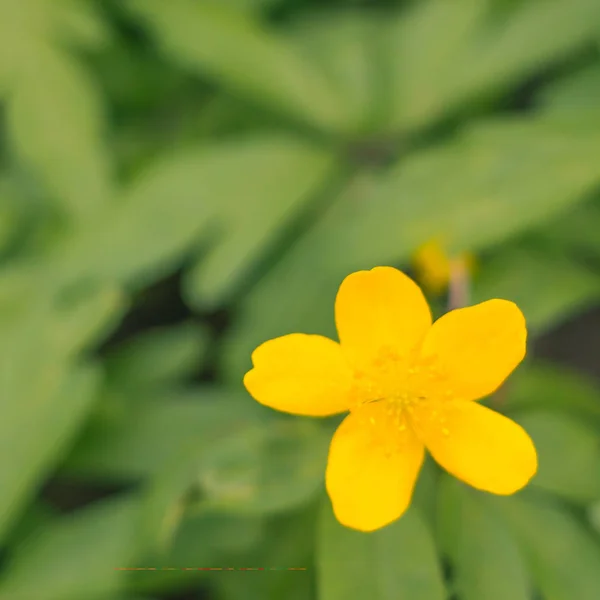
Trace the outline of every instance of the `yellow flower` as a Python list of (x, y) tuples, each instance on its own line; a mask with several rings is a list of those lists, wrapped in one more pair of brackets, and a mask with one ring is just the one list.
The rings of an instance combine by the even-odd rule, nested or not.
[(408, 507), (426, 448), (438, 463), (456, 477), (478, 489), (501, 495), (510, 495), (525, 486), (537, 470), (537, 453), (527, 433), (513, 421), (474, 401), (493, 393), (526, 355), (526, 328), (523, 314), (513, 302), (496, 299), (449, 312), (433, 324), (429, 307), (419, 287), (403, 273), (388, 266), (350, 274), (341, 285), (335, 302), (335, 314), (340, 343), (318, 335), (291, 334), (265, 342), (252, 353), (253, 368), (245, 375), (244, 384), (251, 395), (259, 402), (274, 409), (299, 415), (324, 416), (350, 411), (331, 439), (325, 483), (337, 520), (349, 527), (364, 531), (373, 531), (399, 518)]
[(474, 257), (468, 253), (464, 253), (454, 257), (450, 257), (444, 249), (443, 245), (438, 240), (432, 240), (418, 247), (413, 257), (413, 264), (416, 274), (416, 278), (423, 286), (427, 290), (433, 294), (438, 295), (444, 292), (449, 284), (453, 268), (456, 266), (461, 266), (468, 272), (472, 273), (474, 269)]

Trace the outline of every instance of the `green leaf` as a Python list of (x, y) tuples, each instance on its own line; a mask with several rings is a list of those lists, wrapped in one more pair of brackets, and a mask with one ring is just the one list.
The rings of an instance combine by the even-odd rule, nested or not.
[(511, 414), (533, 408), (560, 409), (588, 420), (591, 417), (600, 421), (600, 391), (596, 383), (578, 372), (572, 371), (560, 366), (549, 363), (538, 362), (517, 371), (511, 378), (504, 404), (505, 410)]
[(52, 260), (51, 269), (67, 280), (91, 276), (122, 281), (129, 286), (139, 286), (168, 272), (204, 231), (214, 213), (214, 207), (219, 202), (205, 182), (213, 167), (210, 161), (211, 150), (203, 147), (170, 153), (150, 166), (130, 184), (116, 204), (94, 221), (85, 223), (66, 241)]
[(4, 532), (23, 507), (23, 503), (33, 494), (47, 473), (62, 455), (88, 413), (96, 396), (100, 372), (92, 365), (77, 366), (72, 362), (76, 356), (106, 324), (107, 319), (112, 321), (115, 311), (119, 311), (118, 299), (110, 289), (101, 292), (65, 309), (65, 313), (44, 309), (29, 311), (22, 322), (11, 324), (13, 329), (5, 328), (2, 342), (4, 350), (0, 372), (4, 401), (0, 406), (0, 452), (12, 460), (0, 462), (0, 486), (3, 491), (0, 497), (0, 537)]
[(291, 44), (267, 29), (248, 15), (211, 1), (174, 0), (168, 3), (157, 0), (133, 0), (128, 3), (132, 13), (146, 23), (163, 51), (188, 67), (219, 82), (234, 93), (246, 96), (253, 101), (266, 104), (275, 109), (323, 128), (336, 130), (347, 126), (349, 120), (348, 109), (343, 105), (344, 99), (336, 94), (326, 77), (294, 50)]
[(238, 286), (243, 282), (270, 245), (282, 237), (287, 226), (313, 203), (315, 195), (324, 185), (337, 165), (331, 153), (287, 136), (278, 135), (236, 141), (235, 145), (225, 144), (216, 149), (207, 157), (202, 188), (210, 191), (218, 210), (220, 227), (213, 245), (203, 253), (185, 281), (185, 296), (189, 303), (200, 308), (212, 308), (233, 299)]
[(428, 526), (433, 527), (435, 522), (436, 506), (436, 500), (438, 492), (438, 484), (441, 471), (430, 455), (426, 455), (425, 461), (420, 471), (413, 495), (412, 504), (418, 507)]
[(520, 545), (534, 580), (544, 597), (553, 600), (594, 600), (600, 596), (600, 547), (596, 538), (565, 508), (559, 504), (541, 496), (530, 497), (521, 495), (513, 497), (500, 499), (496, 501), (507, 518)]
[(428, 124), (453, 107), (448, 103), (456, 93), (454, 89), (460, 83), (457, 79), (462, 61), (468, 53), (472, 38), (480, 29), (481, 22), (488, 9), (489, 1), (461, 0), (449, 3), (438, 0), (416, 3), (412, 9), (395, 16), (389, 23), (384, 37), (385, 59), (389, 72), (389, 129), (414, 129)]
[[(263, 538), (259, 543), (241, 553), (228, 554), (228, 562), (233, 565), (247, 565), (254, 568), (262, 568), (269, 573), (264, 576), (249, 578), (224, 577), (217, 580), (217, 588), (225, 600), (235, 600), (242, 597), (246, 600), (304, 600), (314, 597), (313, 564), (314, 543), (318, 514), (313, 505), (300, 512), (289, 513), (269, 519), (265, 525)], [(293, 573), (287, 569), (295, 569)]]
[(539, 465), (538, 472), (532, 481), (531, 485), (575, 502), (586, 503), (600, 499), (600, 472), (598, 468), (600, 461), (600, 436), (597, 430), (582, 419), (561, 411), (550, 412), (541, 410), (520, 413), (514, 417), (524, 428), (532, 438), (537, 449)]
[(561, 249), (566, 253), (596, 258), (600, 256), (600, 237), (597, 233), (600, 229), (600, 199), (596, 196), (594, 199), (574, 208), (570, 213), (563, 218), (549, 224), (541, 230), (535, 232), (535, 238), (551, 248)]
[[(502, 92), (551, 64), (575, 52), (594, 37), (599, 11), (595, 0), (536, 0), (521, 3), (502, 18), (492, 16), (493, 1), (461, 0), (449, 3), (442, 0), (430, 0), (416, 5), (412, 11), (399, 17), (390, 25), (387, 51), (390, 71), (391, 89), (391, 107), (390, 128), (411, 130), (428, 125), (460, 107), (463, 103)], [(551, 30), (555, 35), (546, 35)]]
[(116, 388), (127, 387), (135, 387), (158, 386), (167, 384), (189, 375), (198, 368), (205, 353), (208, 342), (208, 331), (200, 325), (191, 322), (175, 326), (151, 329), (121, 344), (105, 358), (108, 382)]
[(65, 40), (71, 41), (85, 49), (95, 50), (104, 49), (111, 38), (111, 34), (99, 9), (90, 0), (59, 0), (54, 2), (56, 11), (57, 29)]
[[(256, 553), (256, 549), (263, 537), (263, 522), (259, 519), (206, 512), (195, 516), (189, 515), (183, 519), (168, 550), (161, 553), (148, 553), (143, 560), (143, 565), (158, 569), (149, 576), (146, 572), (128, 573), (128, 587), (136, 590), (156, 593), (169, 590), (186, 589), (199, 578), (206, 577), (207, 573), (198, 569), (216, 567), (249, 566), (248, 562), (238, 562), (231, 559), (232, 554), (237, 556), (241, 553)], [(217, 575), (230, 575), (226, 573)]]
[(14, 80), (7, 106), (7, 123), (9, 136), (19, 156), (41, 179), (53, 196), (76, 218), (87, 217), (96, 213), (112, 199), (112, 177), (109, 157), (102, 140), (103, 131), (102, 111), (96, 89), (85, 71), (68, 55), (46, 46), (31, 50), (32, 58), (20, 66), (18, 75)]
[(468, 488), (450, 476), (444, 475), (441, 479), (438, 497), (439, 526), (443, 534), (443, 547), (451, 562), (454, 569), (453, 576), (454, 587), (460, 600), (531, 600), (531, 588), (524, 562), (519, 549), (512, 535), (507, 529), (503, 518), (487, 503), (484, 495)]
[(480, 276), (476, 278), (473, 291), (473, 303), (480, 302), (493, 298), (502, 298), (509, 299), (517, 304), (525, 315), (528, 329), (531, 333), (537, 334), (592, 306), (600, 297), (600, 277), (580, 263), (556, 252), (533, 252), (523, 249), (515, 248), (502, 250), (495, 259), (482, 266)]
[[(330, 165), (330, 157), (291, 139), (268, 135), (244, 141), (229, 140), (187, 148), (169, 153), (157, 160), (131, 183), (117, 204), (94, 222), (81, 227), (63, 245), (45, 269), (57, 274), (61, 280), (94, 276), (122, 281), (129, 287), (138, 287), (167, 273), (195, 246), (209, 233), (217, 238), (231, 231), (232, 237), (225, 244), (216, 247), (207, 264), (206, 280), (215, 288), (229, 284), (230, 268), (236, 271), (247, 266), (244, 260), (253, 260), (270, 228), (286, 217), (285, 210), (306, 199), (311, 189), (320, 183)], [(285, 185), (287, 199), (276, 194)], [(247, 259), (241, 258), (240, 251), (249, 253)], [(242, 249), (235, 236), (244, 240)], [(282, 203), (275, 210), (276, 200)]]
[(351, 122), (356, 134), (367, 133), (375, 127), (381, 118), (383, 81), (385, 76), (380, 67), (381, 63), (379, 54), (380, 32), (385, 22), (371, 11), (353, 9), (343, 11), (338, 10), (328, 12), (321, 10), (294, 21), (291, 26), (291, 32), (294, 41), (303, 54), (311, 59), (335, 86), (338, 96), (343, 99), (352, 117)]
[(65, 468), (68, 473), (81, 477), (120, 480), (136, 479), (157, 473), (166, 464), (175, 461), (183, 449), (191, 449), (200, 456), (221, 440), (234, 438), (259, 425), (265, 417), (265, 410), (245, 394), (238, 394), (218, 388), (200, 388), (189, 392), (164, 390), (145, 400), (142, 407), (137, 401), (121, 405), (118, 409), (104, 418), (93, 420), (66, 461)]
[(254, 515), (282, 512), (305, 504), (316, 496), (323, 485), (330, 435), (318, 422), (294, 418), (280, 418), (248, 430), (214, 445), (206, 455), (199, 476), (200, 488), (205, 496), (201, 504), (226, 513)]
[(380, 530), (368, 534), (349, 529), (336, 522), (329, 502), (324, 502), (322, 511), (317, 544), (318, 588), (320, 600), (363, 600), (367, 598), (374, 600), (443, 600), (447, 597), (431, 534), (417, 509), (413, 506), (396, 522)]
[(49, 380), (50, 368), (58, 369), (56, 363), (52, 363), (39, 373), (40, 381), (38, 385), (47, 385), (46, 390), (33, 390), (28, 394), (8, 395), (10, 402), (2, 406), (1, 446), (5, 456), (11, 456), (11, 460), (3, 462), (0, 467), (0, 480), (3, 491), (0, 501), (0, 537), (7, 529), (23, 508), (23, 504), (34, 494), (46, 474), (63, 454), (87, 416), (95, 399), (99, 373), (91, 368), (75, 370), (70, 373), (59, 372), (60, 378), (57, 382)]
[(443, 238), (450, 252), (482, 249), (499, 243), (559, 214), (582, 199), (600, 177), (600, 168), (590, 157), (600, 151), (600, 136), (597, 130), (568, 129), (552, 121), (500, 120), (494, 123), (481, 123), (448, 144), (413, 153), (378, 179), (368, 173), (356, 178), (323, 216), (258, 283), (245, 298), (240, 321), (231, 331), (225, 350), (228, 374), (237, 380), (248, 365), (251, 351), (264, 340), (295, 331), (334, 334), (332, 312), (337, 287), (350, 272), (379, 265), (406, 263), (419, 245), (433, 238)]
[(588, 119), (591, 112), (598, 114), (598, 101), (600, 97), (600, 65), (593, 64), (584, 68), (568, 74), (545, 88), (540, 95), (540, 103), (544, 110), (554, 113), (577, 113)]
[(136, 505), (131, 498), (117, 498), (103, 501), (64, 517), (56, 519), (24, 540), (8, 563), (0, 581), (0, 600), (78, 600), (82, 598), (105, 598), (107, 594), (119, 591), (123, 585), (123, 573), (116, 569), (131, 567), (138, 550), (135, 544), (134, 529)]

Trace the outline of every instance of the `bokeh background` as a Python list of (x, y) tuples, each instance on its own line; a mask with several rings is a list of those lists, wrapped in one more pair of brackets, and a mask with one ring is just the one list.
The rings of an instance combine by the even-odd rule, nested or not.
[[(600, 106), (600, 2), (591, 0), (0, 0), (0, 599), (11, 600), (596, 600), (600, 597)], [(334, 521), (322, 484), (328, 444), (338, 419), (295, 418), (262, 408), (247, 395), (241, 383), (254, 347), (271, 337), (296, 331), (334, 335), (333, 304), (336, 288), (349, 272), (384, 264), (411, 271), (416, 249), (434, 239), (453, 257), (467, 251), (476, 257), (471, 302), (497, 297), (515, 300), (527, 315), (530, 333), (529, 357), (490, 404), (525, 425), (539, 447), (540, 471), (527, 490), (507, 499), (479, 493), (453, 481), (429, 461), (422, 472), (411, 510), (395, 524), (369, 535), (346, 530)], [(429, 297), (439, 315), (446, 305), (445, 293)]]

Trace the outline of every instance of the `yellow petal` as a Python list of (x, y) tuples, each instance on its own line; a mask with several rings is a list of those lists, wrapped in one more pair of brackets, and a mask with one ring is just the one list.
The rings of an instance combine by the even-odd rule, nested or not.
[(329, 339), (318, 335), (291, 334), (262, 343), (252, 354), (253, 368), (244, 376), (244, 384), (249, 393), (260, 403), (280, 411), (301, 415), (318, 416), (327, 416), (348, 410), (350, 401), (349, 397), (352, 384), (352, 373), (343, 356), (339, 344)]
[(409, 506), (415, 484), (424, 456), (424, 448), (408, 427), (401, 431), (385, 412), (385, 403), (376, 403), (360, 409), (346, 417), (335, 433), (330, 448), (326, 477), (326, 486), (337, 520), (345, 526), (365, 532), (376, 530), (399, 518)]
[(431, 314), (427, 303), (419, 287), (407, 276), (396, 269), (389, 267), (377, 267), (369, 271), (359, 271), (348, 276), (342, 283), (337, 295), (335, 308), (337, 328), (343, 351), (354, 366), (362, 370), (369, 370), (375, 362), (391, 358), (394, 361), (405, 359), (412, 349), (421, 341), (431, 324)]
[(512, 302), (494, 299), (471, 307), (451, 311), (435, 322), (426, 337), (422, 349), (421, 360), (430, 367), (428, 389), (422, 390), (428, 397), (451, 397), (464, 400), (476, 400), (493, 393), (523, 359), (525, 355), (527, 334), (524, 316), (518, 307)]
[(454, 476), (478, 489), (501, 495), (509, 495), (523, 488), (537, 471), (537, 455), (532, 440), (521, 426), (504, 416), (480, 404), (466, 401), (426, 401), (416, 407), (412, 415), (412, 422), (416, 432), (436, 461)]

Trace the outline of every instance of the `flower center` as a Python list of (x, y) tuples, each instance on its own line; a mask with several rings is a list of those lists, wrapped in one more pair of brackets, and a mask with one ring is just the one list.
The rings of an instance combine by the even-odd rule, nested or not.
[(431, 402), (431, 409), (426, 413), (417, 409), (419, 405), (430, 400), (438, 400), (440, 396), (452, 397), (452, 391), (448, 389), (445, 375), (441, 373), (434, 358), (425, 361), (420, 355), (418, 347), (405, 355), (400, 355), (391, 348), (383, 347), (368, 369), (355, 372), (355, 401), (351, 410), (369, 426), (373, 435), (373, 443), (384, 444), (387, 454), (399, 449), (398, 444), (402, 445), (405, 435), (398, 435), (417, 424), (423, 415), (439, 424), (444, 435), (448, 435), (443, 416), (436, 409), (437, 402)]

